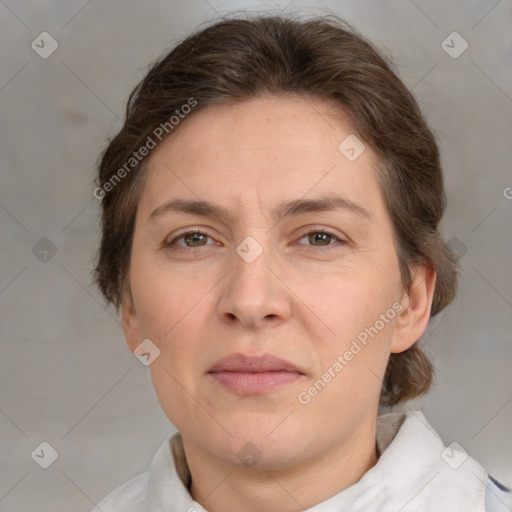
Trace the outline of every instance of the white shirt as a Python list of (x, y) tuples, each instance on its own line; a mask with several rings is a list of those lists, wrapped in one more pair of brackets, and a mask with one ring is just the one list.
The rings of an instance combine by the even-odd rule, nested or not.
[[(306, 512), (468, 512), (512, 512), (512, 492), (493, 479), (483, 467), (465, 452), (463, 448), (453, 443), (447, 448), (419, 410), (405, 413), (390, 413), (379, 416), (377, 424), (377, 450), (379, 458), (376, 464), (365, 473), (359, 481), (324, 501), (310, 508)], [(97, 507), (103, 512), (209, 512), (191, 498), (188, 488), (190, 476), (180, 433), (176, 433), (164, 442), (155, 455), (148, 471), (137, 476), (120, 486), (101, 501)]]

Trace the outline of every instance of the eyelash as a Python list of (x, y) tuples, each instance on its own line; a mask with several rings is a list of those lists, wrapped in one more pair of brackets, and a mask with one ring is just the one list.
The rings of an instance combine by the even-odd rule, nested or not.
[[(175, 243), (179, 240), (189, 235), (197, 234), (201, 234), (211, 238), (208, 234), (203, 232), (199, 229), (194, 229), (182, 233), (178, 235), (168, 242), (164, 242), (164, 246), (168, 248), (172, 248), (174, 246), (180, 249), (190, 250), (199, 249), (205, 246), (193, 247), (179, 246)], [(329, 236), (336, 241), (344, 245), (348, 242), (342, 239), (341, 239), (333, 233), (329, 231), (322, 228), (311, 228), (304, 232), (299, 239), (300, 240), (312, 234), (321, 234)], [(333, 244), (329, 244), (326, 246), (318, 246), (310, 245), (311, 248), (319, 248), (323, 250), (330, 250)], [(299, 244), (302, 245), (307, 245), (305, 244)]]

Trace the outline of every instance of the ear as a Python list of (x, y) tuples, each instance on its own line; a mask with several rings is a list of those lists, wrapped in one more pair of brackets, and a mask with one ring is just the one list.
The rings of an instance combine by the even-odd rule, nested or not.
[(408, 295), (405, 295), (402, 305), (403, 307), (399, 315), (396, 323), (390, 348), (391, 353), (399, 353), (405, 351), (415, 343), (423, 335), (427, 328), (431, 310), (436, 280), (436, 272), (434, 268), (423, 265), (419, 265), (415, 269), (414, 275)]
[(125, 339), (131, 351), (133, 352), (143, 339), (137, 314), (131, 292), (129, 292), (124, 296), (121, 306), (121, 325), (124, 333)]

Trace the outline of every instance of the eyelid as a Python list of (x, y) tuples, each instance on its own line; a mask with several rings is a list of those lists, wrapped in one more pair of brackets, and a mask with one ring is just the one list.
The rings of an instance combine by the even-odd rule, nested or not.
[[(189, 247), (182, 245), (178, 245), (176, 242), (184, 237), (188, 235), (199, 234), (204, 235), (214, 241), (214, 237), (209, 234), (206, 229), (198, 227), (194, 228), (183, 228), (183, 231), (179, 230), (174, 234), (171, 235), (164, 240), (163, 245), (164, 247), (172, 245), (186, 249), (196, 249), (200, 247)], [(206, 244), (209, 245), (214, 245), (212, 244)]]
[[(306, 244), (301, 244), (300, 241), (310, 234), (319, 233), (325, 234), (331, 237), (342, 245), (350, 243), (347, 239), (326, 228), (318, 226), (308, 227), (304, 232), (302, 230), (296, 242), (297, 245), (301, 245), (308, 246), (313, 249), (316, 248), (327, 250), (335, 247), (335, 244), (329, 244), (325, 246), (317, 246)], [(199, 234), (204, 235), (214, 241), (214, 237), (208, 234), (207, 229), (199, 227), (190, 228), (183, 228), (183, 231), (177, 230), (179, 231), (165, 239), (162, 245), (165, 247), (174, 246), (180, 248), (194, 250), (205, 246), (191, 247), (177, 244), (177, 241), (188, 235)], [(207, 244), (205, 245), (215, 245), (217, 244)]]
[[(349, 244), (347, 237), (340, 236), (333, 231), (329, 229), (322, 227), (310, 227), (304, 232), (300, 236), (298, 240), (302, 240), (302, 239), (310, 234), (316, 233), (320, 233), (325, 234), (331, 237), (337, 241), (342, 244)], [(334, 244), (329, 244), (326, 246), (316, 246), (310, 245), (310, 247), (326, 248), (330, 248), (334, 246)], [(298, 244), (301, 245), (307, 245), (305, 244)]]

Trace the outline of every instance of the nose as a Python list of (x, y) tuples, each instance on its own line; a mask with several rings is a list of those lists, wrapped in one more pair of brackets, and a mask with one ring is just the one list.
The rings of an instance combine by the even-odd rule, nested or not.
[[(228, 274), (223, 286), (218, 304), (218, 310), (222, 321), (231, 325), (238, 324), (247, 328), (254, 329), (271, 326), (276, 326), (284, 322), (291, 316), (291, 298), (292, 294), (285, 284), (282, 268), (278, 260), (268, 249), (264, 249), (255, 259), (245, 258), (243, 250), (248, 248), (242, 244), (238, 252), (234, 250), (229, 263), (231, 270)], [(249, 248), (254, 251), (254, 246)]]

